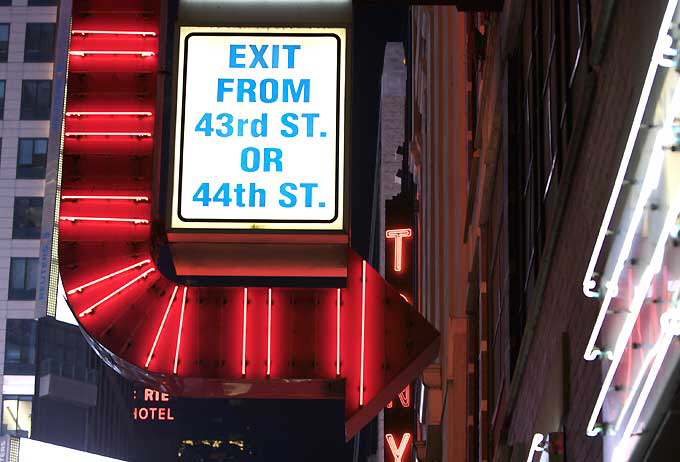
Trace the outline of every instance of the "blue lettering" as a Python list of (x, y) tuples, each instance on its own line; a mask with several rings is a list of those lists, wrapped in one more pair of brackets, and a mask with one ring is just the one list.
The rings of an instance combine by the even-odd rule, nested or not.
[(288, 190), (296, 191), (297, 187), (294, 183), (283, 183), (280, 187), (280, 193), (288, 200), (280, 199), (279, 204), (281, 207), (288, 208), (294, 207), (296, 205), (297, 201), (296, 195)]
[(239, 53), (238, 50), (245, 50), (246, 46), (242, 45), (231, 44), (230, 47), (230, 55), (229, 64), (230, 68), (245, 68), (245, 64), (236, 62), (240, 58), (245, 58), (245, 53)]

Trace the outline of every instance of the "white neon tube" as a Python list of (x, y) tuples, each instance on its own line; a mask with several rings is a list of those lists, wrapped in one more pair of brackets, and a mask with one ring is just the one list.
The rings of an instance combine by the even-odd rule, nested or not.
[(79, 221), (91, 221), (114, 222), (120, 222), (138, 224), (149, 224), (149, 220), (145, 219), (131, 218), (123, 218), (101, 217), (91, 217), (69, 216), (64, 216), (60, 217), (61, 220), (74, 222)]
[(359, 405), (364, 406), (364, 366), (365, 344), (365, 319), (366, 297), (366, 261), (362, 259), (362, 293), (361, 316), (361, 347), (360, 370), (360, 388)]
[(176, 346), (175, 358), (174, 362), (173, 373), (177, 375), (179, 356), (183, 323), (184, 313), (186, 304), (187, 292), (188, 288), (185, 286), (183, 291), (183, 295), (181, 308), (180, 319), (178, 330)]
[(112, 196), (80, 195), (64, 195), (61, 200), (132, 200), (138, 202), (148, 202), (150, 197), (146, 196)]
[(597, 419), (613, 381), (614, 376), (617, 370), (640, 311), (645, 299), (653, 277), (659, 271), (665, 250), (666, 243), (675, 224), (680, 208), (680, 189), (674, 198), (667, 214), (660, 238), (655, 247), (653, 255), (638, 284), (635, 289), (633, 299), (631, 303), (630, 312), (626, 314), (626, 318), (617, 339), (613, 353), (613, 358), (598, 396), (587, 427), (587, 436), (595, 436), (600, 433), (601, 429), (596, 429)]
[(71, 35), (129, 35), (152, 36), (157, 36), (156, 32), (148, 31), (118, 31), (96, 30), (73, 30)]
[(138, 262), (134, 264), (111, 273), (101, 277), (90, 282), (77, 287), (68, 291), (67, 294), (70, 295), (74, 293), (79, 292), (88, 287), (94, 285), (107, 279), (123, 273), (128, 271), (132, 269), (138, 268), (144, 265), (151, 263), (151, 259), (145, 259), (145, 260)]
[(177, 284), (174, 289), (166, 309), (152, 346), (145, 364), (145, 367), (148, 368), (152, 358), (159, 339), (165, 324), (172, 305), (175, 299), (178, 288)]
[(599, 292), (595, 291), (596, 283), (593, 278), (595, 268), (607, 234), (616, 204), (618, 200), (638, 134), (642, 118), (644, 114), (657, 70), (665, 48), (665, 40), (678, 0), (669, 0), (660, 27), (649, 67), (645, 79), (630, 131), (628, 137), (614, 185), (588, 266), (583, 282), (583, 292), (587, 297), (596, 298), (600, 296)]
[(152, 115), (152, 113), (147, 111), (91, 111), (87, 112), (79, 111), (74, 112), (67, 112), (64, 114), (68, 117), (95, 116), (134, 116), (147, 117)]
[(67, 137), (72, 137), (95, 136), (118, 136), (141, 137), (150, 137), (152, 133), (148, 132), (66, 132), (64, 135)]
[(107, 51), (85, 50), (80, 50), (76, 51), (69, 51), (69, 55), (85, 57), (87, 55), (134, 55), (142, 57), (150, 57), (155, 55), (155, 52), (151, 51), (119, 51), (113, 50)]
[(82, 317), (93, 312), (95, 308), (96, 308), (131, 285), (137, 281), (147, 277), (151, 272), (155, 271), (155, 268), (150, 268), (140, 275), (131, 280), (116, 290), (100, 300), (85, 310), (79, 313), (78, 317)]

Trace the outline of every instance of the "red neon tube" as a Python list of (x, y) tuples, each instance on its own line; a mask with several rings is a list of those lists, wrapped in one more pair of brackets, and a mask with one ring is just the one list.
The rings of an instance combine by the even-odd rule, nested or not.
[(272, 290), (270, 287), (268, 290), (268, 314), (267, 337), (267, 370), (266, 375), (269, 376), (271, 375), (271, 318), (272, 310), (271, 312), (272, 306)]
[(246, 374), (246, 349), (247, 327), (247, 315), (248, 293), (248, 289), (244, 287), (243, 308), (243, 322), (242, 345), (242, 375), (245, 376)]
[(359, 406), (364, 406), (364, 367), (365, 345), (365, 319), (366, 297), (366, 261), (362, 259), (362, 290), (361, 313), (361, 348), (360, 371), (360, 387)]
[(77, 316), (82, 317), (93, 312), (95, 308), (96, 308), (134, 283), (139, 280), (145, 278), (152, 272), (155, 271), (155, 268), (150, 268), (140, 275), (131, 280), (125, 284), (97, 302), (82, 312)]
[(108, 274), (92, 281), (77, 287), (68, 291), (67, 294), (70, 295), (77, 292), (81, 292), (85, 288), (89, 287), (114, 276), (121, 274), (135, 268), (138, 268), (146, 264), (152, 263), (150, 259), (146, 259), (129, 266)]

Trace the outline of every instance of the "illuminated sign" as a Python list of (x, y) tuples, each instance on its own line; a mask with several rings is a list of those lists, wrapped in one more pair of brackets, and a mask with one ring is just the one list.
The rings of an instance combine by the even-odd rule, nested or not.
[(386, 238), (390, 239), (394, 239), (395, 243), (394, 251), (393, 268), (395, 272), (401, 272), (403, 265), (403, 239), (412, 236), (412, 229), (393, 229), (391, 230), (387, 230), (385, 234)]
[(57, 462), (124, 462), (119, 459), (115, 459), (91, 453), (84, 452), (69, 448), (26, 438), (19, 438), (18, 462), (42, 462), (46, 461)]
[(175, 229), (286, 229), (341, 230), (343, 226), (345, 29), (312, 28), (248, 28), (182, 27), (180, 31), (179, 60), (174, 158), (174, 186), (171, 227)]
[(401, 438), (399, 444), (397, 445), (394, 435), (387, 433), (389, 434), (384, 435), (391, 454), (392, 454), (394, 462), (405, 462), (403, 459), (404, 455), (406, 454), (409, 447), (409, 443), (411, 439), (411, 433), (404, 433)]
[[(149, 388), (144, 388), (142, 398), (145, 405), (141, 407), (133, 407), (133, 416), (134, 420), (145, 421), (154, 421), (158, 420), (165, 421), (174, 421), (175, 419), (172, 413), (172, 409), (167, 405), (158, 406), (158, 403), (169, 403), (170, 399), (169, 395)], [(138, 395), (136, 390), (134, 390), (134, 398), (138, 400)]]

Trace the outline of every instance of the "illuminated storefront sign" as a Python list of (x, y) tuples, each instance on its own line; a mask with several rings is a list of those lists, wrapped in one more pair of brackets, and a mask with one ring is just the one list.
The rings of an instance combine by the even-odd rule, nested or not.
[(293, 28), (284, 29), (256, 28), (180, 27), (180, 38), (176, 127), (174, 157), (174, 188), (171, 227), (175, 229), (281, 229), (338, 230), (343, 229), (345, 29)]

